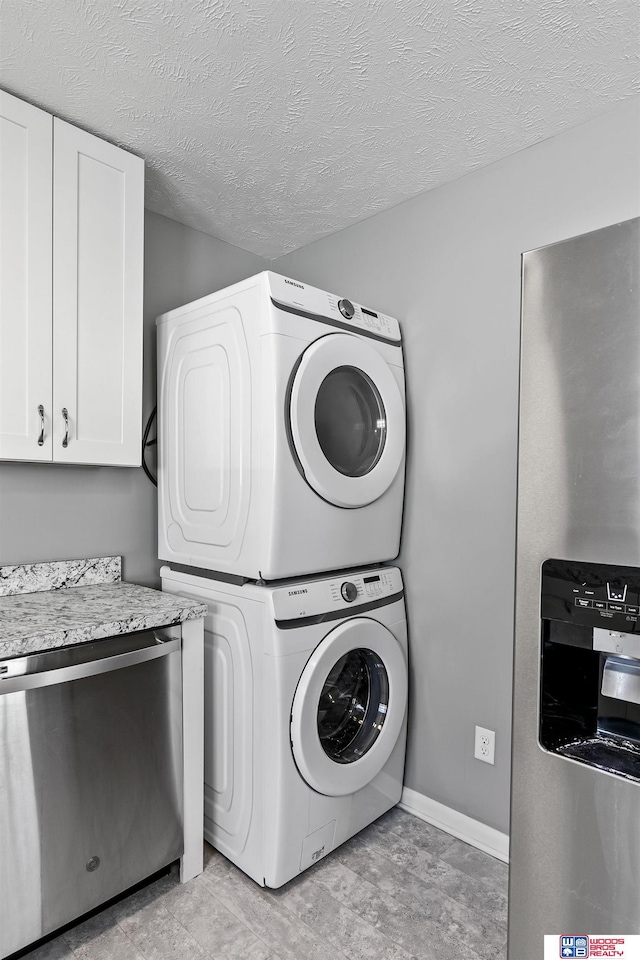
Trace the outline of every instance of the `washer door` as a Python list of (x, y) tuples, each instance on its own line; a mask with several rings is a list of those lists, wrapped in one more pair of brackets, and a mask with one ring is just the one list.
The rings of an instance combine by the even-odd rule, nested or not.
[(405, 415), (403, 398), (392, 371), (381, 355), (365, 340), (349, 334), (330, 334), (314, 342), (304, 353), (293, 379), (290, 403), (291, 433), (296, 452), (308, 483), (324, 500), (341, 507), (361, 507), (378, 499), (390, 486), (402, 463), (405, 439)]
[(350, 795), (368, 784), (384, 767), (397, 741), (404, 719), (407, 702), (407, 666), (401, 646), (391, 632), (378, 622), (367, 618), (355, 618), (343, 623), (326, 636), (313, 653), (303, 670), (293, 701), (291, 721), (291, 740), (294, 757), (300, 773), (311, 787), (320, 793), (331, 796)]

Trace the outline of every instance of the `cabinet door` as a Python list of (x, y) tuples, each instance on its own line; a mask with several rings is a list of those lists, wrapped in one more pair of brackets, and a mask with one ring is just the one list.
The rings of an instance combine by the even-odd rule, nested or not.
[(4, 92), (0, 92), (0, 459), (51, 460), (52, 375), (51, 368), (52, 334), (52, 191), (51, 172), (52, 150), (52, 116)]
[(141, 458), (143, 222), (144, 161), (56, 118), (54, 122), (54, 257), (53, 302), (54, 410), (53, 459), (64, 462), (140, 466)]

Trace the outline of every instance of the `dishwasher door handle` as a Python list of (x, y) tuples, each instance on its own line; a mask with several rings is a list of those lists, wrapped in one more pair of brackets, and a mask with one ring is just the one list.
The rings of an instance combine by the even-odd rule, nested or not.
[(0, 696), (11, 693), (31, 690), (106, 673), (132, 666), (162, 657), (181, 650), (181, 638), (174, 638), (152, 645), (119, 654), (77, 663), (67, 666), (34, 673), (15, 676), (9, 676), (4, 679), (0, 676)]

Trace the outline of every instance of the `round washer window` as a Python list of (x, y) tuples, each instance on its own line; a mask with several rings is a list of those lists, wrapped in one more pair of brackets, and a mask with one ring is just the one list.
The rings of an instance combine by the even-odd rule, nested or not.
[(386, 669), (378, 656), (369, 649), (360, 648), (350, 651), (338, 660), (327, 677), (320, 696), (317, 715), (318, 731), (321, 745), (328, 757), (336, 762), (346, 764), (356, 761), (369, 751), (379, 736), (387, 715), (389, 700), (389, 683)]
[(325, 377), (318, 390), (315, 405), (315, 425), (318, 441), (324, 455), (332, 466), (343, 475), (351, 477), (361, 477), (370, 472), (381, 456), (385, 443), (387, 428), (386, 415), (381, 397), (373, 382), (363, 371), (353, 366), (342, 366), (335, 369)]

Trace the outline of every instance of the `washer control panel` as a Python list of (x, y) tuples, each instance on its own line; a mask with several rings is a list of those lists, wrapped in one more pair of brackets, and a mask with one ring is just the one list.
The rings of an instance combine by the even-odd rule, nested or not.
[(319, 616), (343, 609), (351, 615), (356, 615), (359, 608), (368, 606), (373, 602), (400, 593), (403, 588), (401, 572), (397, 567), (382, 567), (370, 570), (346, 572), (319, 580), (296, 580), (273, 590), (272, 595), (275, 620), (289, 620), (312, 616)]

